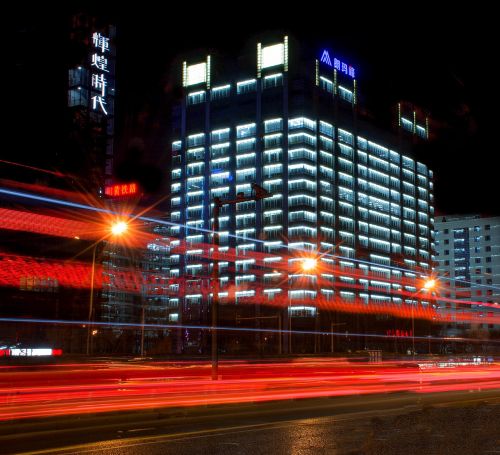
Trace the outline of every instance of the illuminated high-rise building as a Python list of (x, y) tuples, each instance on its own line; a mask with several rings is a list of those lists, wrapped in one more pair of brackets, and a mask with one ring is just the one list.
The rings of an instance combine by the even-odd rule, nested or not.
[[(282, 301), (279, 312), (284, 328), (328, 330), (336, 323), (342, 332), (371, 329), (367, 320), (337, 318), (334, 323), (324, 310), (331, 302), (401, 307), (416, 304), (419, 277), (430, 275), (433, 265), (433, 174), (424, 163), (416, 161), (411, 152), (411, 141), (404, 140), (405, 132), (425, 140), (428, 136), (428, 122), (400, 109), (393, 130), (382, 131), (358, 112), (359, 97), (357, 68), (330, 49), (319, 48), (309, 52), (286, 36), (255, 43), (255, 54), (238, 60), (238, 68), (211, 55), (190, 58), (177, 70), (183, 89), (182, 103), (174, 112), (172, 142), (171, 199), (171, 235), (180, 252), (171, 256), (171, 278), (185, 284), (172, 284), (171, 304), (177, 304), (183, 325), (209, 321), (210, 292), (205, 292), (212, 272), (212, 217), (213, 199), (229, 200), (252, 194), (252, 183), (257, 183), (272, 195), (260, 201), (249, 201), (222, 206), (220, 219), (219, 251), (233, 256), (234, 260), (219, 260), (220, 299), (229, 306), (235, 304), (237, 317), (245, 313), (245, 300), (256, 302), (262, 314), (277, 301)], [(318, 340), (304, 337), (293, 341), (292, 350), (319, 350)], [(184, 337), (187, 345), (197, 347), (203, 344), (201, 335), (188, 331)], [(304, 257), (318, 258), (317, 270), (307, 271), (299, 266)], [(398, 328), (393, 318), (379, 314), (380, 329)], [(431, 305), (424, 298), (418, 305)], [(284, 269), (277, 267), (284, 262), (289, 265)]]

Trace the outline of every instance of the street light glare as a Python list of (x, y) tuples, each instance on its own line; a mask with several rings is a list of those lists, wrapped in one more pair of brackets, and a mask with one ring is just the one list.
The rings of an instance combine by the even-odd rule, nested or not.
[(436, 280), (432, 279), (430, 279), (426, 281), (424, 285), (424, 288), (429, 290), (434, 288), (436, 283)]
[(119, 235), (123, 234), (126, 231), (128, 227), (127, 223), (123, 222), (118, 222), (112, 225), (111, 230), (111, 232), (115, 235)]
[(304, 259), (302, 263), (302, 269), (306, 271), (312, 270), (316, 268), (317, 264), (317, 260), (313, 258), (306, 258), (308, 259)]

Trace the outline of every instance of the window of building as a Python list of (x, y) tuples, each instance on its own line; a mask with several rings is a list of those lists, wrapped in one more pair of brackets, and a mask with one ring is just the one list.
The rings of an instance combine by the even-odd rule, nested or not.
[(255, 168), (249, 168), (247, 169), (240, 169), (236, 171), (236, 182), (238, 183), (247, 182), (251, 182), (255, 181), (255, 178), (256, 172)]
[(188, 148), (189, 147), (194, 147), (199, 146), (204, 144), (205, 140), (205, 134), (203, 133), (197, 133), (199, 134), (195, 134), (188, 136), (187, 141)]
[(237, 126), (236, 131), (236, 135), (238, 139), (246, 138), (252, 136), (256, 135), (256, 124), (254, 123), (250, 123), (252, 124), (249, 124)]
[(314, 132), (316, 131), (316, 122), (313, 120), (303, 117), (299, 117), (297, 118), (289, 119), (288, 124), (289, 131), (290, 130), (297, 129), (301, 129), (303, 128), (308, 129)]
[(339, 90), (339, 94), (341, 98), (350, 103), (352, 103), (354, 100), (353, 92), (341, 86), (338, 86)]
[(306, 144), (315, 147), (316, 143), (316, 137), (313, 135), (305, 133), (297, 133), (295, 134), (289, 134), (289, 143), (290, 145), (301, 144)]
[(341, 129), (339, 127), (338, 132), (338, 138), (339, 142), (342, 142), (348, 144), (352, 146), (354, 143), (353, 135), (349, 132)]
[(320, 76), (320, 88), (328, 92), (329, 93), (333, 93), (334, 85), (332, 81), (322, 76)]
[(211, 93), (211, 100), (215, 100), (227, 97), (230, 95), (230, 91), (231, 87), (229, 83), (226, 85), (212, 88)]
[(238, 155), (236, 159), (236, 164), (238, 168), (241, 168), (255, 165), (255, 162), (256, 156), (254, 152), (246, 154)]
[(332, 124), (322, 121), (320, 121), (319, 128), (319, 132), (324, 135), (333, 138), (334, 136), (334, 128)]
[(237, 83), (237, 95), (254, 92), (256, 89), (257, 83), (256, 79), (252, 79), (250, 80), (242, 81)]
[(206, 98), (206, 92), (204, 91), (198, 91), (200, 92), (196, 92), (188, 94), (188, 105), (192, 105), (201, 103), (205, 102)]
[(225, 129), (221, 129), (212, 131), (211, 135), (211, 139), (212, 143), (216, 142), (220, 142), (229, 140), (230, 130), (229, 128), (223, 128)]
[(281, 73), (277, 73), (279, 74), (275, 74), (264, 77), (263, 82), (263, 88), (266, 89), (280, 86), (282, 85), (283, 77)]
[(88, 103), (88, 92), (87, 90), (80, 87), (77, 87), (79, 88), (69, 90), (68, 93), (68, 105), (71, 106), (86, 106)]
[(272, 119), (264, 121), (264, 131), (266, 134), (275, 132), (282, 131), (283, 127), (283, 119), (279, 118), (275, 118), (277, 119)]
[(255, 138), (248, 138), (250, 139), (245, 139), (237, 141), (236, 143), (236, 147), (237, 153), (244, 152), (254, 151), (255, 150), (256, 142)]

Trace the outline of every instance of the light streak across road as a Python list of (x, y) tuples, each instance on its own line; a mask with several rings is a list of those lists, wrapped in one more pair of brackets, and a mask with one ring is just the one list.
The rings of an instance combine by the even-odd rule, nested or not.
[(448, 391), (496, 389), (500, 387), (500, 363), (476, 364), (471, 362), (458, 365), (451, 363), (443, 369), (443, 363), (427, 365), (409, 362), (390, 362), (372, 363), (316, 358), (262, 363), (222, 362), (220, 370), (221, 380), (216, 382), (210, 379), (210, 364), (202, 362), (158, 362), (135, 365), (115, 363), (56, 365), (35, 371), (21, 367), (1, 367), (0, 372), (0, 421), (129, 410), (141, 410), (161, 408), (203, 406), (217, 404), (240, 403), (399, 392), (427, 393)]

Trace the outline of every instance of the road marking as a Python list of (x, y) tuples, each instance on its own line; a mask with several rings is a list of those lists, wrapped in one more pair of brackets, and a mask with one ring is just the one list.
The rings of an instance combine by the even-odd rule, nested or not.
[[(394, 414), (398, 415), (410, 412), (415, 409), (400, 408), (368, 410), (346, 413), (335, 416), (307, 417), (300, 419), (289, 419), (257, 424), (249, 424), (227, 427), (150, 436), (139, 436), (130, 438), (91, 442), (67, 447), (46, 449), (26, 452), (17, 452), (18, 455), (65, 454), (87, 453), (100, 452), (106, 450), (113, 450), (139, 446), (156, 444), (168, 441), (181, 441), (187, 439), (191, 439), (256, 431), (269, 430), (288, 427), (292, 425), (304, 424), (311, 419), (317, 420), (330, 419), (337, 422), (355, 420), (363, 417), (367, 418), (372, 416), (389, 415)], [(431, 404), (431, 406), (438, 407), (481, 401), (485, 401), (489, 404), (497, 404), (499, 398), (489, 397), (464, 400), (451, 400)], [(369, 404), (387, 403), (389, 396), (382, 399), (374, 400)], [(109, 447), (91, 448), (97, 444), (102, 445), (109, 443)], [(302, 408), (301, 410), (307, 410), (312, 408)], [(421, 410), (421, 405), (416, 407)], [(390, 397), (395, 399), (401, 397)], [(311, 409), (318, 409), (316, 406)], [(119, 447), (113, 444), (118, 443)]]
[(153, 427), (149, 427), (151, 428), (145, 428), (133, 429), (127, 430), (125, 431), (131, 433), (134, 432), (138, 432), (151, 430), (155, 430), (157, 428)]

